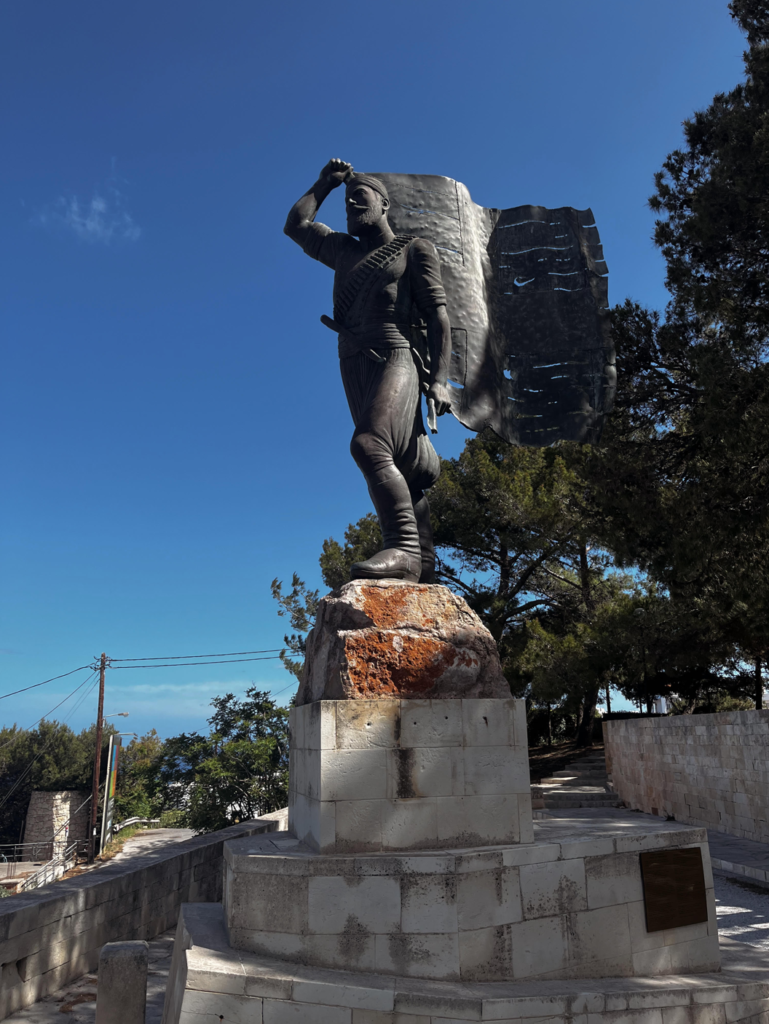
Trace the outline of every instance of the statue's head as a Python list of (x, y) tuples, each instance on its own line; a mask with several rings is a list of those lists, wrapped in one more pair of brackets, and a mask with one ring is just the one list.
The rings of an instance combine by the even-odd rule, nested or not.
[(346, 186), (346, 196), (345, 201), (348, 231), (352, 235), (359, 236), (386, 222), (390, 201), (386, 188), (380, 180), (370, 175), (358, 174), (351, 177)]

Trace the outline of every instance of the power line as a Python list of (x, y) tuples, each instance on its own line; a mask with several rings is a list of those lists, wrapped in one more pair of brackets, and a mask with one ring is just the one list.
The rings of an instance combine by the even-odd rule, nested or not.
[(93, 673), (92, 673), (69, 694), (53, 708), (25, 730), (21, 730), (19, 734), (6, 742), (0, 746), (0, 750), (17, 741), (23, 733), (28, 732), (50, 715), (67, 701), (93, 678)]
[(233, 657), (245, 655), (264, 654), (270, 654), (278, 652), (285, 648), (276, 648), (256, 651), (236, 652), (222, 652), (210, 654), (191, 655), (181, 656), (159, 656), (151, 658), (120, 659), (114, 658), (109, 658), (110, 662), (137, 662), (160, 661), (171, 661), (183, 659)]
[(82, 670), (90, 668), (90, 665), (84, 665), (63, 674), (33, 685), (0, 696), (1, 699), (15, 695), (46, 684), (59, 679), (64, 678)]
[(236, 658), (231, 660), (217, 661), (187, 662), (181, 662), (161, 664), (145, 665), (113, 665), (112, 668), (116, 670), (135, 669), (152, 669), (166, 667), (194, 667), (200, 665), (234, 664), (244, 662), (252, 662), (266, 660), (279, 660), (280, 655), (273, 655), (268, 657), (246, 658)]
[[(38, 753), (18, 778), (15, 783), (0, 802), (0, 810), (25, 779), (39, 759), (49, 748), (57, 738), (57, 734), (54, 733), (44, 747)], [(63, 725), (67, 722), (79, 708), (85, 699), (92, 692), (98, 681), (97, 679), (90, 689), (85, 692), (75, 704), (65, 719)], [(89, 677), (88, 682), (93, 677)]]
[(286, 686), (278, 690), (271, 693), (271, 696), (276, 696), (286, 691), (287, 690), (298, 686), (298, 681), (293, 681)]

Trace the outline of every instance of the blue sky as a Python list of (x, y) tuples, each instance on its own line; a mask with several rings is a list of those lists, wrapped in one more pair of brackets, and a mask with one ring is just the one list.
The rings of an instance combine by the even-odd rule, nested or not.
[[(662, 262), (650, 239), (653, 221), (646, 206), (654, 173), (681, 138), (680, 121), (741, 78), (743, 41), (722, 0), (651, 0), (632, 2), (397, 0), (376, 4), (189, 0), (4, 4), (0, 16), (0, 89), (4, 146), (1, 198), (0, 333), (3, 348), (0, 540), (0, 692), (12, 691), (88, 662), (102, 650), (118, 659), (280, 647), (284, 628), (268, 591), (272, 578), (288, 579), (293, 570), (318, 587), (320, 544), (370, 509), (365, 486), (348, 453), (351, 425), (338, 373), (333, 338), (317, 319), (330, 309), (331, 272), (306, 258), (281, 232), (286, 213), (331, 155), (351, 161), (357, 169), (445, 174), (465, 182), (477, 203), (500, 208), (528, 203), (593, 209), (606, 250), (612, 303), (630, 296), (658, 308), (665, 303)], [(288, 699), (292, 681), (277, 661), (241, 665), (108, 673), (106, 712), (130, 711), (123, 728), (170, 734), (203, 727), (211, 695), (256, 684)], [(0, 702), (0, 723), (29, 726), (75, 687), (85, 673)], [(468, 433), (444, 416), (436, 444), (443, 457), (458, 454)], [(94, 693), (69, 718), (78, 729), (95, 718)], [(322, 219), (342, 228), (342, 195), (335, 193)]]

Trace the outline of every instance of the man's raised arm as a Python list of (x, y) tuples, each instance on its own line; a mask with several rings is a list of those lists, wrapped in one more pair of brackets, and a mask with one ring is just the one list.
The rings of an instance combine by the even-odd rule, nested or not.
[(342, 184), (353, 169), (351, 164), (338, 159), (332, 159), (324, 166), (315, 184), (291, 207), (283, 232), (304, 248), (313, 234), (319, 230), (313, 222), (322, 203), (332, 190)]

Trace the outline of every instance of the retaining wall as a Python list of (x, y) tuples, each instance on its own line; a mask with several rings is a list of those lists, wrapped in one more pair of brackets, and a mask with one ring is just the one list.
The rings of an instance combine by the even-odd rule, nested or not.
[(615, 790), (629, 807), (764, 843), (769, 842), (769, 710), (748, 710), (705, 715), (691, 715), (607, 721), (603, 726), (607, 767)]
[(0, 1020), (97, 967), (100, 951), (104, 943), (127, 939), (151, 939), (176, 924), (182, 902), (220, 902), (222, 898), (223, 846), (226, 840), (278, 829), (278, 820), (245, 823), (125, 860), (113, 861), (74, 878), (61, 880), (36, 890), (0, 901)]

